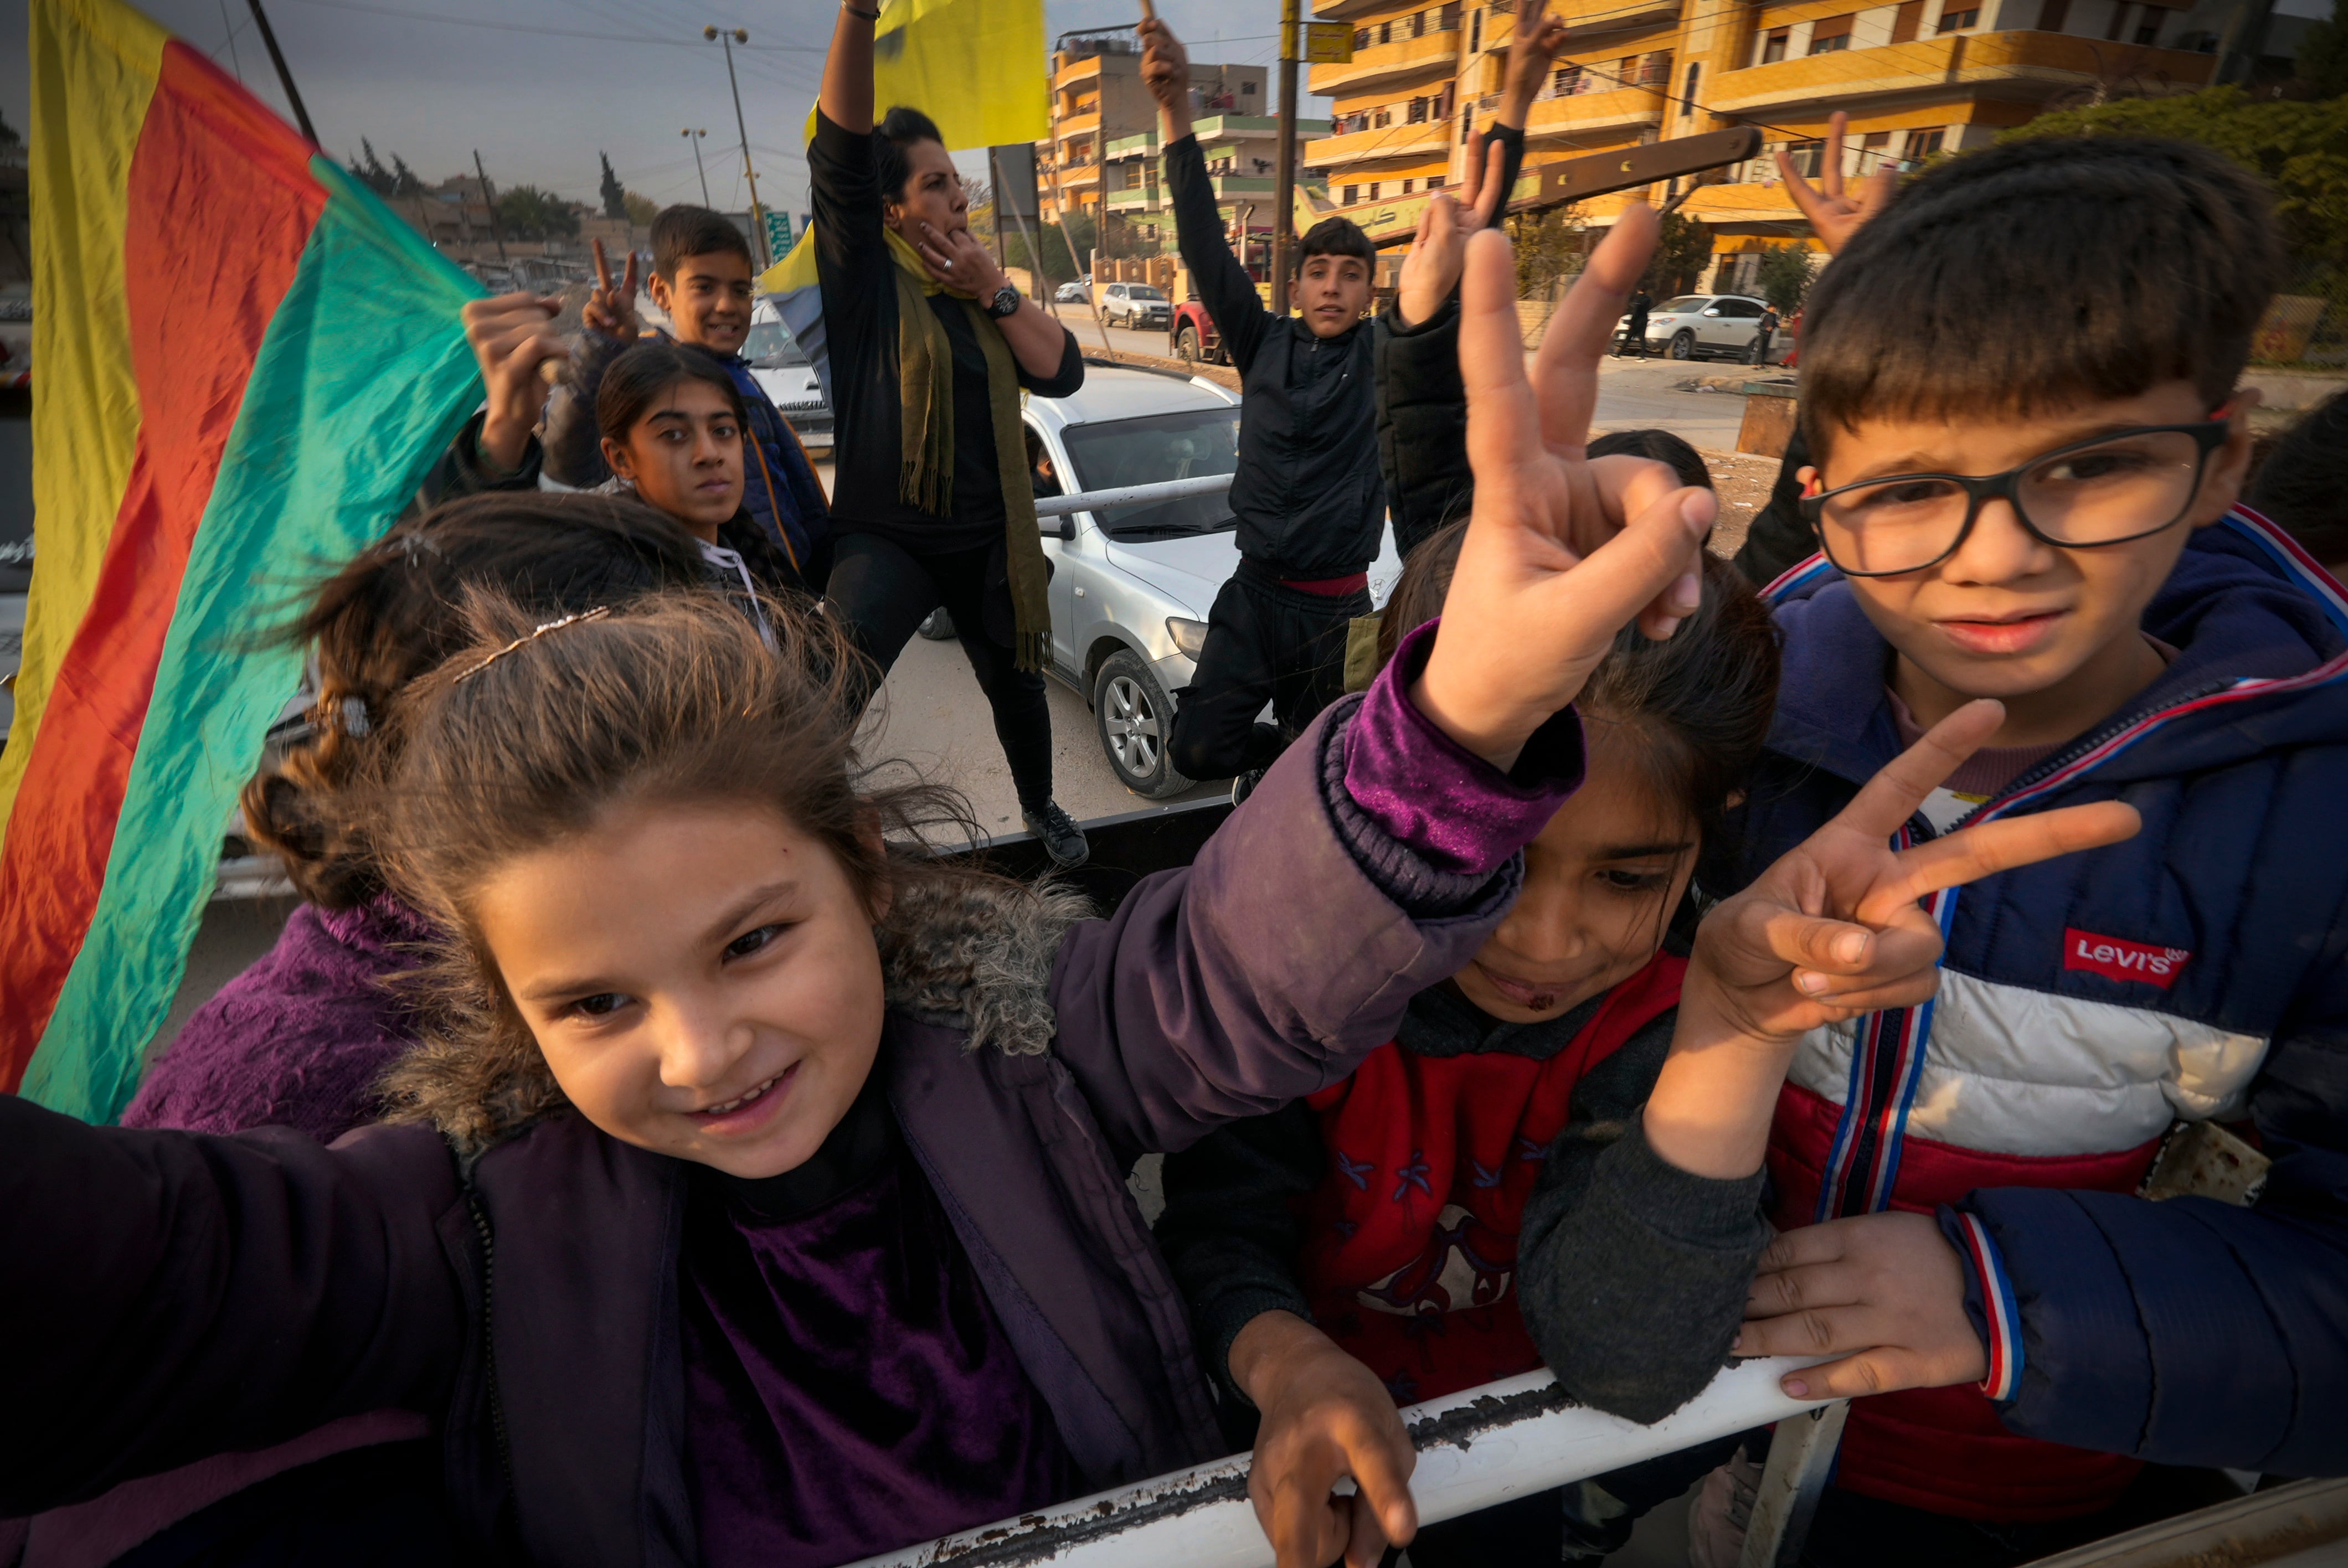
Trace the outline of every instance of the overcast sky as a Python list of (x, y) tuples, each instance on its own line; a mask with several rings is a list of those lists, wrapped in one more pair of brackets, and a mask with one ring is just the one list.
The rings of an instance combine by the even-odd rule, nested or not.
[[(762, 199), (794, 212), (806, 209), (801, 127), (812, 103), (837, 0), (264, 0), (272, 24), (327, 151), (353, 157), (366, 136), (386, 164), (396, 151), (428, 182), (470, 169), (475, 147), (499, 187), (531, 182), (584, 201), (596, 200), (599, 150), (608, 152), (625, 186), (663, 203), (700, 199), (693, 153), (679, 129), (702, 127), (710, 198), (722, 208), (747, 205), (722, 51), (699, 36), (705, 23), (747, 26), (752, 41), (735, 54)], [(244, 0), (141, 0), (141, 9), (241, 77), (281, 113), (285, 105)], [(1279, 0), (1164, 0), (1160, 13), (1185, 36), (1196, 61), (1268, 64), (1273, 61)], [(0, 113), (21, 132), (29, 121), (26, 0), (0, 0)], [(1138, 14), (1135, 0), (1047, 0), (1047, 33), (1128, 22)]]

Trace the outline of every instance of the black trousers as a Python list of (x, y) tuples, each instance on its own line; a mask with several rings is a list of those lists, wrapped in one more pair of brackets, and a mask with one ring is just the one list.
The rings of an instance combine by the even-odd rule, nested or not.
[(1043, 674), (1017, 670), (1012, 642), (1014, 620), (1001, 544), (921, 556), (870, 533), (853, 532), (838, 537), (826, 593), (832, 613), (839, 615), (855, 644), (886, 673), (923, 620), (942, 604), (949, 611), (970, 666), (991, 706), (996, 733), (1024, 811), (1038, 808), (1053, 797), (1051, 721)]
[[(1174, 767), (1194, 779), (1217, 779), (1267, 766), (1320, 711), (1343, 693), (1347, 622), (1372, 610), (1366, 589), (1342, 596), (1313, 595), (1283, 585), (1272, 572), (1246, 559), (1217, 595), (1193, 681), (1180, 695), (1169, 753)], [(1279, 723), (1260, 724), (1255, 717), (1269, 700)]]
[(1628, 323), (1622, 348), (1618, 351), (1618, 356), (1646, 357), (1645, 346), (1646, 317), (1637, 317)]

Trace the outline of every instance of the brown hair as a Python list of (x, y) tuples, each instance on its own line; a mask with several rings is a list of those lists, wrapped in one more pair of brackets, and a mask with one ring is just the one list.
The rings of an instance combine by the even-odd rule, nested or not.
[(296, 619), (268, 634), (266, 641), (315, 648), (321, 690), (304, 727), (243, 789), (241, 804), (248, 837), (278, 858), (304, 897), (330, 908), (364, 902), (379, 886), (374, 856), (342, 793), (358, 774), (386, 760), (384, 737), (396, 700), (408, 684), (471, 640), (458, 604), (468, 588), (494, 586), (536, 614), (619, 602), (665, 585), (696, 583), (705, 572), (695, 546), (674, 520), (633, 500), (607, 497), (500, 492), (456, 501), (398, 526), (327, 579)]
[(2166, 380), (2190, 380), (2211, 409), (2228, 398), (2247, 361), (2253, 332), (2281, 277), (2281, 251), (2269, 193), (2255, 178), (2216, 151), (2182, 141), (2141, 137), (2088, 136), (2020, 139), (1949, 159), (1915, 178), (1823, 273), (1807, 298), (1800, 347), (1800, 420), (1813, 457), (1823, 463), (1834, 433), (1864, 418), (2027, 417), (2068, 405), (2134, 396)]
[(719, 253), (732, 253), (756, 267), (750, 244), (733, 221), (716, 210), (685, 203), (664, 208), (654, 218), (650, 235), (655, 274), (673, 282), (679, 264), (692, 256)]
[[(1768, 610), (1739, 573), (1708, 551), (1703, 554), (1700, 604), (1668, 640), (1651, 641), (1633, 624), (1620, 631), (1611, 652), (1594, 668), (1574, 706), (1586, 717), (1617, 727), (1638, 744), (1642, 766), (1657, 795), (1683, 809), (1711, 846), (1722, 835), (1727, 812), (1761, 759), (1773, 713), (1780, 670), (1780, 640)], [(1447, 525), (1414, 549), (1380, 620), (1378, 654), (1383, 668), (1408, 631), (1440, 614), (1468, 527), (1465, 519)]]
[(641, 341), (615, 356), (604, 372), (596, 396), (595, 411), (599, 434), (625, 448), (635, 427), (664, 393), (685, 382), (700, 382), (720, 390), (747, 435), (747, 422), (746, 401), (725, 367), (710, 354), (695, 347), (657, 340)]
[(400, 761), (376, 793), (372, 815), (391, 887), (457, 941), (423, 982), (440, 1028), (386, 1079), (386, 1096), (399, 1115), (433, 1122), (461, 1144), (477, 1144), (566, 1103), (481, 938), (474, 906), (481, 884), (511, 858), (586, 835), (612, 811), (636, 803), (734, 803), (772, 810), (831, 853), (869, 907), (910, 883), (994, 879), (882, 848), (882, 835), (922, 842), (941, 826), (973, 841), (978, 833), (967, 804), (954, 792), (911, 778), (883, 784), (861, 768), (854, 744), (858, 696), (873, 679), (837, 620), (773, 600), (765, 605), (778, 650), (725, 597), (705, 591), (657, 595), (606, 617), (531, 635), (538, 618), (508, 600), (478, 593), (469, 602), (469, 645), (420, 682), (400, 711)]

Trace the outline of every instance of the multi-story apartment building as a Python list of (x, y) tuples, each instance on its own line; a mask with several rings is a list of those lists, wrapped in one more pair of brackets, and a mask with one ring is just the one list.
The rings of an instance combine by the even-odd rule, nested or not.
[[(1277, 118), (1271, 115), (1230, 112), (1231, 93), (1200, 93), (1194, 128), (1228, 237), (1240, 251), (1244, 265), (1266, 260), (1274, 228), (1278, 141)], [(1125, 220), (1128, 235), (1144, 243), (1154, 241), (1165, 251), (1175, 249), (1175, 235), (1162, 175), (1159, 130), (1154, 121), (1146, 131), (1108, 142), (1104, 149), (1103, 202), (1110, 215)], [(1299, 140), (1327, 134), (1329, 121), (1300, 119)]]
[[(1764, 156), (1706, 176), (1680, 209), (1713, 230), (1718, 287), (1747, 287), (1764, 248), (1808, 240), (1808, 229), (1778, 181), (1770, 151), (1787, 147), (1806, 173), (1816, 175), (1829, 114), (1849, 113), (1848, 173), (1979, 145), (2045, 110), (2109, 93), (2188, 90), (2209, 81), (2225, 0), (2147, 5), (2136, 0), (1907, 0), (1860, 8), (1849, 0), (1563, 0), (1568, 42), (1527, 118), (1527, 166), (1748, 124), (1763, 129)], [(1493, 119), (1513, 31), (1515, 0), (1405, 9), (1394, 0), (1316, 0), (1315, 16), (1355, 24), (1354, 61), (1313, 67), (1312, 90), (1336, 97), (1334, 134), (1307, 147), (1305, 166), (1328, 179), (1338, 206), (1381, 239), (1409, 232), (1429, 191), (1459, 182), (1468, 135)], [(1590, 222), (1606, 224), (1628, 200), (1663, 200), (1683, 193), (1674, 183), (1596, 199), (1583, 209)]]
[[(1129, 36), (1065, 37), (1052, 58), (1051, 136), (1037, 144), (1039, 197), (1045, 221), (1057, 221), (1062, 201), (1071, 212), (1107, 218), (1120, 252), (1174, 247), (1173, 228), (1166, 208), (1156, 104), (1139, 79), (1139, 48)], [(1190, 108), (1220, 208), (1235, 242), (1245, 233), (1269, 244), (1276, 172), (1276, 125), (1264, 67), (1192, 62)], [(1300, 121), (1300, 138), (1325, 133), (1326, 121)]]

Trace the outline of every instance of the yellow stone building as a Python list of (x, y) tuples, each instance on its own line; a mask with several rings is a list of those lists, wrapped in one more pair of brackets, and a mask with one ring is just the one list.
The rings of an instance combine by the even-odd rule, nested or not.
[[(1980, 145), (2050, 108), (2090, 101), (2098, 94), (2191, 90), (2209, 82), (2215, 61), (2211, 0), (2191, 8), (2125, 0), (1912, 0), (1857, 9), (1849, 0), (1564, 0), (1568, 42), (1527, 118), (1527, 166), (1744, 125), (1761, 128), (1765, 152), (1748, 163), (1709, 174), (1679, 210), (1712, 227), (1715, 261), (1712, 288), (1749, 290), (1763, 249), (1815, 241), (1779, 182), (1769, 151), (1787, 146), (1807, 174), (1817, 175), (1829, 113), (1849, 115), (1847, 173)], [(1493, 120), (1513, 32), (1515, 0), (1402, 7), (1392, 0), (1315, 0), (1314, 17), (1354, 26), (1353, 61), (1312, 67), (1311, 90), (1335, 98), (1332, 135), (1307, 144), (1303, 162), (1344, 212), (1380, 238), (1410, 231), (1430, 191), (1459, 185), (1468, 135)], [(1676, 182), (1591, 200), (1583, 216), (1602, 226), (1630, 200), (1663, 200), (1680, 192)]]

